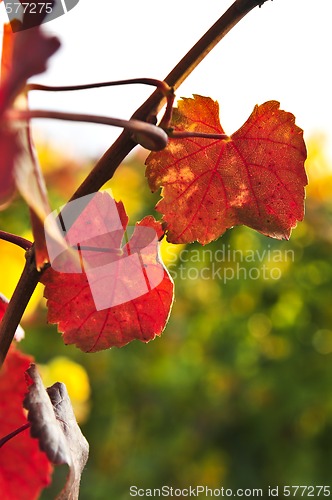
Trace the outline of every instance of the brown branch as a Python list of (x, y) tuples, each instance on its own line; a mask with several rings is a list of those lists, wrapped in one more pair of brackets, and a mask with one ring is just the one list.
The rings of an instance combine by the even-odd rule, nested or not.
[(7, 307), (4, 315), (0, 324), (0, 367), (1, 367), (5, 359), (18, 326), (28, 303), (40, 279), (41, 273), (37, 271), (35, 263), (34, 248), (32, 248), (26, 252), (26, 264), (22, 274), (11, 299)]
[(0, 239), (9, 242), (18, 246), (25, 250), (27, 250), (32, 247), (32, 242), (24, 238), (14, 234), (9, 233), (5, 231), (0, 230)]

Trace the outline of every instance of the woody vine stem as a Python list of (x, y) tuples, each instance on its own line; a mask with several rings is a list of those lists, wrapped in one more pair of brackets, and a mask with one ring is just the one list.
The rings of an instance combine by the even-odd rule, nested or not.
[[(231, 29), (253, 9), (264, 4), (268, 0), (236, 0), (231, 6), (189, 51), (179, 62), (167, 76), (164, 80), (168, 87), (176, 90), (205, 57)], [(23, 315), (25, 309), (40, 279), (43, 270), (38, 271), (35, 263), (34, 246), (26, 251), (26, 264), (0, 325), (0, 366), (3, 364), (16, 330)], [(116, 170), (124, 159), (137, 144), (128, 130), (124, 130), (119, 137), (100, 159), (87, 177), (75, 192), (70, 201), (93, 193), (100, 190), (105, 183), (112, 178)], [(153, 122), (165, 101), (165, 89), (157, 88), (152, 94), (136, 111), (131, 119), (143, 122)]]

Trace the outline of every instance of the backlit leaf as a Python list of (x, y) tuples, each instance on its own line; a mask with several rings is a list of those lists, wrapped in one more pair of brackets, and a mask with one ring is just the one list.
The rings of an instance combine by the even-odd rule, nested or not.
[[(34, 149), (28, 122), (22, 121), (18, 123), (3, 124), (0, 133), (0, 143), (2, 154), (0, 162), (0, 206), (5, 206), (12, 197), (16, 187), (31, 209), (33, 221), (33, 228), (36, 244), (36, 258), (37, 268), (40, 269), (47, 260), (47, 254), (43, 238), (44, 233), (42, 222), (50, 211), (45, 184)], [(56, 37), (50, 37), (44, 34), (40, 27), (24, 30), (13, 34), (10, 28), (6, 24), (3, 41), (2, 66), (2, 80), (0, 90), (0, 114), (13, 104), (16, 109), (28, 110), (27, 97), (22, 95), (18, 98), (26, 83), (27, 79), (34, 75), (45, 71), (47, 62), (50, 56), (54, 54), (60, 45)]]
[[(46, 455), (39, 448), (38, 441), (31, 438), (29, 431), (25, 430), (4, 444), (0, 451), (0, 491), (2, 500), (18, 500), (37, 499), (41, 491), (50, 483), (52, 467)], [(31, 364), (31, 358), (11, 347), (7, 356), (0, 374), (0, 436), (3, 437), (28, 423), (23, 407), (23, 400), (27, 389), (25, 376), (25, 372)]]
[[(146, 176), (153, 192), (162, 186), (162, 199), (156, 207), (167, 224), (168, 240), (173, 243), (185, 243), (196, 241), (205, 244), (220, 237), (228, 228), (244, 224), (268, 236), (280, 239), (289, 239), (291, 230), (304, 215), (304, 187), (307, 182), (304, 166), (306, 151), (302, 130), (296, 126), (294, 116), (279, 109), (279, 102), (270, 101), (256, 107), (246, 123), (227, 140), (199, 138), (171, 139), (166, 150), (148, 155)], [(194, 99), (182, 99), (174, 111), (172, 127), (176, 130), (224, 134), (219, 121), (219, 108), (217, 103), (206, 97), (194, 96)]]
[[(160, 224), (151, 217), (146, 218), (136, 225), (133, 235), (126, 244), (120, 245), (128, 221), (122, 204), (117, 204), (121, 226), (121, 230), (112, 231), (112, 213), (114, 201), (106, 192), (96, 195), (67, 233), (67, 240), (72, 246), (79, 242), (86, 262), (84, 272), (59, 272), (50, 267), (44, 274), (41, 281), (45, 284), (45, 296), (48, 300), (48, 321), (58, 325), (58, 330), (62, 333), (65, 344), (75, 344), (85, 352), (92, 352), (116, 346), (120, 347), (135, 339), (147, 342), (161, 334), (167, 322), (173, 300), (173, 282), (158, 257), (157, 240), (163, 232)], [(90, 228), (98, 229), (100, 236), (93, 238), (89, 234)], [(149, 231), (156, 239), (151, 239), (145, 230)], [(64, 258), (65, 266), (69, 264)]]
[(4, 31), (3, 43), (1, 84), (0, 93), (0, 114), (10, 105), (23, 89), (27, 81), (30, 77), (43, 72), (46, 70), (48, 59), (60, 48), (60, 42), (55, 36), (51, 37), (45, 34), (40, 27), (30, 29), (13, 34), (8, 24)]

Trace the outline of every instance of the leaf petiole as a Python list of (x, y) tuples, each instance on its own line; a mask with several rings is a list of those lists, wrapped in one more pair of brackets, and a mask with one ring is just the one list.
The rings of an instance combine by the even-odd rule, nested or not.
[(27, 429), (31, 427), (31, 423), (27, 423), (22, 426), (9, 434), (0, 439), (0, 448), (11, 439), (20, 433)]
[(195, 137), (199, 138), (216, 139), (227, 141), (231, 138), (225, 134), (209, 133), (198, 132), (182, 131), (176, 131), (170, 130), (168, 134), (170, 138), (174, 138), (179, 139)]

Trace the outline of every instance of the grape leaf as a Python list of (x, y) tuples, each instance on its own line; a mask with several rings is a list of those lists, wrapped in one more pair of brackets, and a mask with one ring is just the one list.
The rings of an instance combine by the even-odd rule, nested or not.
[[(0, 145), (4, 144), (2, 156), (0, 162), (0, 208), (5, 208), (13, 196), (16, 187), (29, 206), (32, 213), (33, 229), (36, 245), (36, 262), (39, 270), (47, 260), (47, 254), (44, 239), (44, 229), (42, 222), (50, 211), (45, 184), (34, 148), (28, 122), (20, 121), (20, 122), (7, 124), (0, 132)], [(2, 81), (0, 89), (0, 115), (14, 102), (15, 109), (28, 110), (28, 104), (26, 96), (21, 95), (19, 100), (17, 97), (24, 87), (27, 79), (34, 75), (45, 71), (48, 59), (56, 52), (60, 45), (57, 38), (45, 35), (39, 27), (23, 31), (13, 34), (7, 24), (4, 31), (2, 61)]]
[[(58, 330), (62, 333), (65, 344), (74, 344), (85, 352), (93, 352), (116, 346), (120, 347), (135, 339), (147, 342), (161, 334), (167, 322), (173, 300), (173, 282), (158, 257), (156, 240), (148, 239), (143, 229), (152, 231), (159, 239), (162, 233), (161, 224), (151, 217), (147, 217), (137, 224), (132, 236), (127, 243), (121, 246), (121, 241), (128, 221), (122, 204), (117, 204), (121, 229), (112, 232), (111, 215), (113, 199), (105, 192), (96, 195), (70, 228), (66, 236), (69, 245), (80, 243), (81, 253), (86, 261), (83, 272), (60, 272), (50, 268), (42, 275), (42, 281), (45, 285), (45, 296), (47, 300), (49, 322), (58, 325)], [(68, 271), (74, 270), (67, 261), (60, 256), (59, 264), (67, 266)], [(92, 228), (100, 230), (97, 238), (87, 237)], [(54, 268), (59, 265), (55, 259)], [(103, 306), (95, 306), (101, 302)]]
[(1, 85), (0, 92), (0, 114), (10, 105), (23, 89), (27, 81), (30, 77), (43, 72), (46, 70), (48, 59), (60, 48), (60, 41), (55, 37), (44, 34), (40, 27), (38, 27), (13, 34), (7, 24), (4, 31), (3, 45)]
[(57, 498), (65, 500), (73, 500), (78, 498), (81, 474), (87, 461), (89, 452), (89, 446), (77, 423), (65, 385), (58, 382), (45, 390), (41, 379), (34, 363), (26, 372), (32, 380), (29, 391), (24, 400), (24, 406), (28, 411), (28, 419), (31, 424), (31, 436), (38, 438), (40, 447), (46, 454), (51, 462), (57, 465), (65, 464), (69, 465), (69, 474), (64, 488)]
[[(37, 440), (31, 438), (29, 432), (25, 430), (3, 445), (0, 455), (0, 486), (1, 498), (5, 500), (22, 500), (38, 498), (40, 491), (50, 484), (52, 467), (46, 455), (39, 448)], [(31, 358), (21, 353), (12, 346), (9, 351), (0, 374), (0, 435), (5, 436), (28, 423), (22, 405), (23, 400), (27, 389), (25, 377), (25, 373), (31, 362)]]
[[(35, 11), (31, 5), (31, 8), (26, 9), (23, 14), (23, 18), (21, 22), (14, 18), (14, 14), (9, 15), (10, 21), (12, 28), (15, 33), (24, 30), (29, 30), (32, 28), (40, 26), (46, 18), (48, 13), (46, 9), (38, 6)], [(56, 0), (52, 0), (47, 3), (47, 7), (51, 7), (52, 9), (57, 6), (55, 4), (60, 2)]]
[[(280, 239), (288, 239), (292, 229), (304, 216), (304, 187), (307, 183), (304, 165), (306, 151), (302, 130), (296, 126), (294, 116), (279, 109), (279, 103), (274, 100), (255, 107), (246, 123), (227, 140), (199, 138), (170, 139), (168, 147), (160, 152), (150, 154), (146, 161), (147, 167), (146, 174), (152, 192), (162, 187), (162, 198), (155, 208), (162, 213), (168, 229), (168, 240), (173, 243), (185, 243), (196, 241), (206, 244), (220, 237), (227, 229), (237, 225), (246, 225), (268, 236)], [(196, 95), (193, 99), (186, 98), (180, 101), (174, 112), (172, 126), (174, 130), (225, 134), (219, 122), (219, 104), (209, 98)]]

